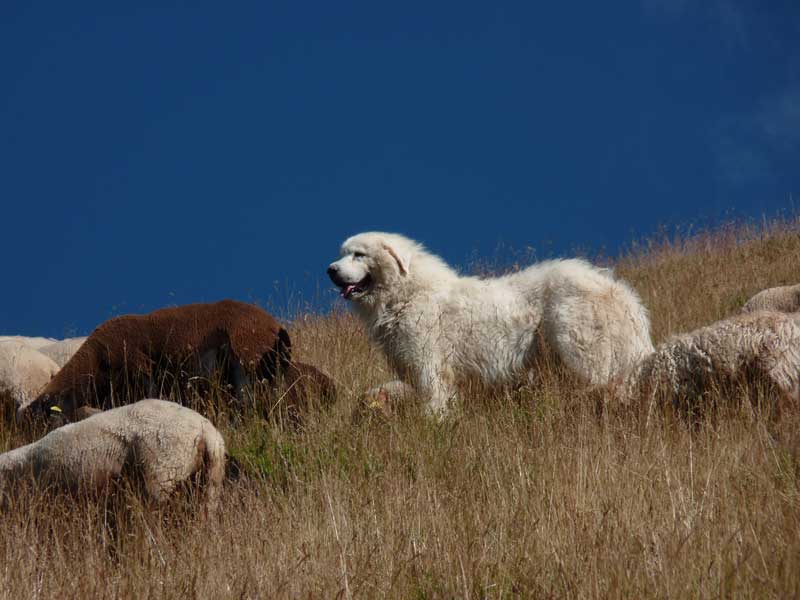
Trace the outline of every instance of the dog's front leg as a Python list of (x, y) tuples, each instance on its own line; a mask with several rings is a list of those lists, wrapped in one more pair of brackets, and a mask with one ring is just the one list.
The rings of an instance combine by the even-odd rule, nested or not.
[(440, 361), (432, 361), (432, 363), (426, 366), (419, 375), (418, 380), (419, 391), (426, 400), (426, 412), (431, 416), (437, 419), (442, 419), (447, 416), (451, 404), (456, 398), (456, 390), (452, 371)]

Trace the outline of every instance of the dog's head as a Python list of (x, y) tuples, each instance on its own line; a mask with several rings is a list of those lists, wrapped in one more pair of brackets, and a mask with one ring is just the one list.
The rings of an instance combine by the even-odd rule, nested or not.
[(375, 232), (369, 232), (356, 235), (346, 240), (341, 248), (341, 258), (330, 265), (327, 271), (329, 276), (344, 298), (359, 303), (374, 303), (375, 296), (383, 289), (400, 285), (409, 275), (411, 267), (411, 260), (416, 248), (415, 243), (400, 235)]

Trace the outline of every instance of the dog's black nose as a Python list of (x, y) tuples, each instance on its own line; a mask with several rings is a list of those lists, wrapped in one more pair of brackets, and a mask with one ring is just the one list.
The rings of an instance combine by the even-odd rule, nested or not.
[(344, 282), (339, 274), (339, 270), (338, 265), (332, 264), (327, 270), (327, 274), (334, 284), (340, 287), (344, 286)]
[(338, 273), (338, 265), (331, 264), (327, 270), (327, 274), (332, 281), (338, 285), (339, 280)]

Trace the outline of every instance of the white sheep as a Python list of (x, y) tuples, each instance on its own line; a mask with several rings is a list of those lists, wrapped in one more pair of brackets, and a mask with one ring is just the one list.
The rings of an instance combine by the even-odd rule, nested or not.
[(85, 341), (87, 337), (77, 337), (54, 341), (53, 343), (42, 346), (39, 351), (49, 357), (61, 367), (65, 365)]
[(775, 287), (763, 290), (755, 295), (746, 302), (742, 308), (742, 312), (746, 313), (764, 310), (770, 310), (790, 313), (800, 311), (800, 284), (796, 285)]
[(631, 369), (615, 392), (624, 401), (643, 401), (648, 404), (657, 398), (669, 399), (676, 407), (695, 402), (704, 394), (718, 385), (726, 385), (737, 382), (752, 383), (765, 383), (778, 392), (777, 405), (779, 409), (786, 402), (795, 403), (800, 401), (800, 315), (763, 311), (737, 315), (686, 334), (674, 336), (660, 345)]
[(165, 400), (147, 399), (132, 404), (98, 413), (82, 421), (58, 428), (35, 442), (0, 455), (0, 491), (9, 492), (14, 483), (31, 476), (36, 484), (43, 486), (53, 485), (72, 493), (93, 495), (105, 491), (116, 480), (128, 478), (141, 483), (145, 497), (159, 504), (164, 503), (181, 483), (190, 481), (198, 474), (202, 480), (202, 504), (207, 514), (214, 512), (218, 506), (225, 470), (225, 442), (210, 421), (190, 409)]
[(52, 377), (59, 370), (59, 366), (50, 358), (23, 342), (12, 339), (2, 339), (0, 343), (0, 395), (10, 397), (15, 404), (17, 408), (36, 397), (41, 390), (49, 383)]
[(0, 342), (12, 341), (24, 343), (26, 345), (34, 349), (38, 350), (43, 347), (58, 342), (59, 340), (53, 338), (39, 337), (32, 337), (16, 335), (4, 335), (0, 337)]

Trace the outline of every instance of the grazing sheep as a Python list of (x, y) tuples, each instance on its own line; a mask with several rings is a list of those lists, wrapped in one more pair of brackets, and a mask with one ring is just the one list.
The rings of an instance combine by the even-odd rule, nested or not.
[(19, 407), (33, 399), (50, 381), (53, 375), (58, 372), (59, 367), (53, 360), (22, 342), (11, 339), (0, 340), (0, 394), (5, 400), (4, 404), (10, 411), (12, 402), (14, 412)]
[(34, 349), (38, 350), (46, 346), (50, 345), (59, 341), (59, 340), (53, 338), (37, 337), (31, 337), (15, 335), (7, 335), (3, 336), (0, 336), (0, 342), (12, 341), (24, 343), (26, 345)]
[(39, 351), (49, 357), (61, 367), (65, 365), (85, 341), (88, 337), (74, 337), (56, 341), (50, 344), (42, 346)]
[(73, 419), (74, 410), (84, 405), (108, 408), (115, 402), (134, 401), (132, 382), (142, 382), (148, 390), (148, 395), (157, 395), (159, 374), (167, 373), (183, 378), (209, 376), (218, 367), (223, 367), (225, 380), (233, 386), (239, 405), (250, 389), (252, 376), (273, 381), (277, 373), (286, 368), (290, 357), (290, 342), (288, 334), (272, 316), (256, 306), (230, 300), (225, 300), (211, 304), (192, 304), (174, 308), (161, 309), (145, 315), (128, 315), (114, 318), (98, 326), (34, 401), (20, 408), (20, 415), (47, 414), (50, 406), (58, 406), (69, 421)]
[(314, 404), (321, 408), (327, 408), (333, 403), (336, 397), (336, 386), (330, 377), (312, 365), (299, 362), (291, 362), (282, 375), (282, 386), (278, 387), (275, 404), (270, 407), (270, 414), (276, 410), (285, 411), (290, 420), (300, 423), (303, 414), (307, 412)]
[(114, 482), (124, 479), (139, 483), (145, 498), (161, 505), (168, 500), (180, 485), (199, 477), (202, 485), (201, 502), (207, 515), (217, 509), (225, 471), (225, 444), (221, 435), (209, 421), (194, 411), (172, 402), (148, 398), (133, 404), (99, 413), (79, 422), (60, 427), (35, 442), (0, 455), (0, 491), (7, 493), (12, 491), (17, 483), (30, 476), (39, 487), (53, 486), (74, 494), (98, 495), (109, 490)]
[(654, 352), (643, 359), (629, 372), (616, 392), (619, 398), (629, 401), (639, 400), (648, 403), (657, 398), (669, 399), (677, 408), (696, 404), (697, 399), (716, 387), (739, 383), (765, 383), (778, 393), (777, 406), (800, 401), (800, 316), (765, 311), (737, 315), (686, 334), (676, 336), (659, 345)]
[(758, 293), (748, 300), (742, 308), (742, 312), (746, 313), (764, 310), (769, 310), (790, 313), (800, 311), (800, 284), (797, 285), (769, 288)]

